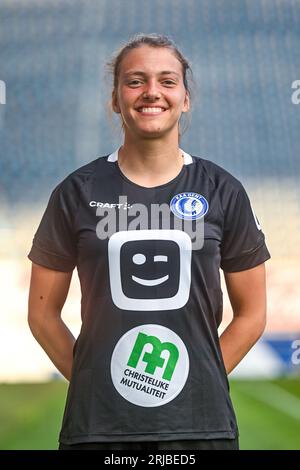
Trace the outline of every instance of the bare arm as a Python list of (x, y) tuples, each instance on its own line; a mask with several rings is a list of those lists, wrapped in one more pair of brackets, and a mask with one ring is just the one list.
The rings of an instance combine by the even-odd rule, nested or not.
[(220, 337), (220, 343), (226, 370), (228, 375), (242, 359), (256, 342), (262, 334), (265, 328), (266, 322), (266, 294), (265, 267), (264, 263), (251, 269), (239, 272), (231, 273), (224, 273), (229, 297), (233, 310), (233, 319)]
[(72, 272), (63, 272), (49, 269), (34, 263), (32, 263), (31, 277), (28, 306), (28, 322), (32, 333), (38, 342), (45, 351), (53, 363), (66, 379), (70, 381), (73, 358), (73, 350), (75, 339), (61, 318), (61, 312), (67, 296), (72, 276)]

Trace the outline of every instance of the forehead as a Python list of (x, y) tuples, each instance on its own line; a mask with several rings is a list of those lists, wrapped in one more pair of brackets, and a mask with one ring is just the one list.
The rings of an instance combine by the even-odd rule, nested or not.
[(176, 57), (170, 49), (166, 48), (158, 47), (141, 46), (128, 52), (121, 62), (119, 71), (121, 75), (123, 75), (135, 70), (143, 71), (146, 73), (158, 73), (164, 70), (173, 71), (178, 74), (182, 74), (182, 70), (180, 61)]

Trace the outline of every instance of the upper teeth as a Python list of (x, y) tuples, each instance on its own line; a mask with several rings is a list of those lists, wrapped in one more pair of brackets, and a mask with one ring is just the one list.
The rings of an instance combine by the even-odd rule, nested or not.
[(157, 108), (151, 107), (153, 108), (142, 108), (141, 111), (144, 112), (158, 113), (164, 110), (161, 108)]

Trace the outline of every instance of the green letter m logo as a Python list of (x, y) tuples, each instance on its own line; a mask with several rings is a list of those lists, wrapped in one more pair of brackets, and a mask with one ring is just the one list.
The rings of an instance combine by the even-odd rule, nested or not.
[(166, 360), (161, 357), (162, 350), (167, 350), (170, 354), (163, 375), (163, 379), (170, 381), (172, 377), (179, 356), (179, 352), (177, 348), (173, 343), (168, 342), (162, 343), (156, 336), (149, 336), (143, 333), (139, 333), (127, 365), (131, 367), (136, 368), (142, 354), (145, 344), (152, 344), (152, 353), (145, 352), (142, 359), (147, 365), (144, 371), (153, 375), (157, 367), (163, 367)]

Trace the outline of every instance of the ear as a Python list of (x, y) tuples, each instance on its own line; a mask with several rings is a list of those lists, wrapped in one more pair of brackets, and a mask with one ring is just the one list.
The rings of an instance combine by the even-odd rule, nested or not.
[(188, 112), (190, 109), (190, 99), (189, 94), (187, 91), (186, 93), (183, 107), (182, 112)]
[(116, 113), (120, 113), (120, 109), (118, 103), (116, 90), (114, 89), (112, 92), (112, 107), (114, 112)]

